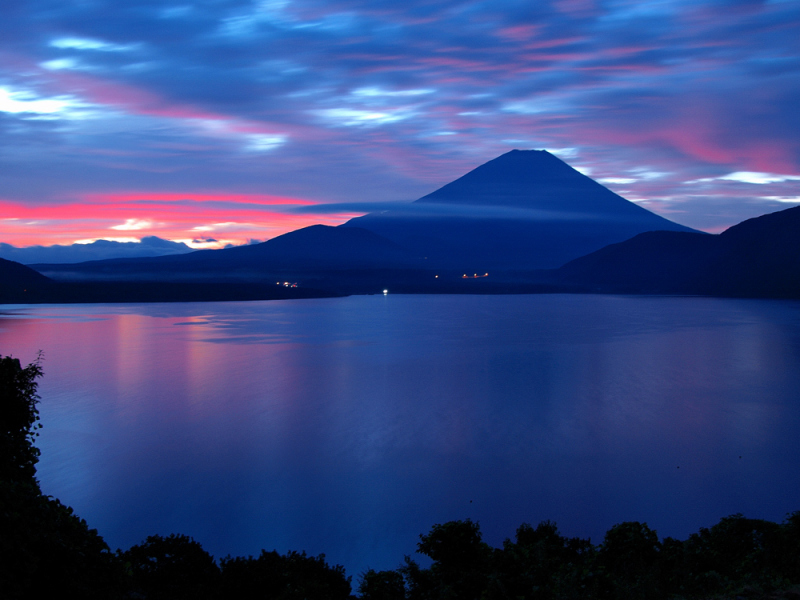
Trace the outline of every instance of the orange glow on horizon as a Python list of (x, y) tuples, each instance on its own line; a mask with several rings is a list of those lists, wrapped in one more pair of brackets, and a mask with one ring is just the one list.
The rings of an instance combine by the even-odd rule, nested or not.
[(251, 239), (266, 240), (291, 231), (315, 224), (338, 225), (357, 214), (291, 213), (291, 207), (308, 207), (323, 204), (312, 200), (263, 194), (250, 194), (155, 192), (112, 192), (86, 194), (79, 202), (55, 203), (32, 205), (17, 201), (0, 199), (0, 241), (19, 247), (38, 245), (66, 245), (98, 239), (126, 239), (153, 236), (168, 240), (189, 242), (195, 239), (214, 238), (217, 248), (228, 244), (242, 244)]

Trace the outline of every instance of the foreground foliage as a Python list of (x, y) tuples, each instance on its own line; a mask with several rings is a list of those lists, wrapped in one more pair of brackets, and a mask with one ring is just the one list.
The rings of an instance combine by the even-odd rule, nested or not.
[(0, 356), (0, 589), (3, 598), (63, 597), (110, 598), (118, 591), (122, 573), (117, 560), (100, 536), (72, 511), (57, 500), (42, 494), (35, 476), (39, 452), (33, 443), (39, 427), (37, 380), (43, 373), (38, 361), (23, 368), (18, 359)]
[[(435, 525), (427, 535), (421, 535), (417, 551), (433, 560), (431, 566), (425, 569), (408, 557), (397, 571), (369, 571), (362, 575), (359, 591), (368, 600), (429, 599), (489, 600), (510, 598), (545, 600), (568, 599), (632, 599), (739, 597), (800, 597), (800, 556), (800, 512), (795, 512), (781, 524), (734, 515), (724, 518), (711, 528), (704, 528), (684, 541), (668, 538), (660, 542), (656, 532), (640, 522), (625, 522), (611, 527), (598, 547), (581, 538), (568, 538), (560, 535), (555, 524), (545, 521), (534, 527), (524, 524), (518, 528), (514, 541), (506, 540), (501, 548), (492, 548), (482, 541), (478, 524), (468, 520)], [(774, 595), (782, 590), (790, 595)]]
[[(483, 542), (478, 523), (467, 520), (434, 525), (429, 533), (421, 536), (416, 551), (431, 560), (427, 568), (408, 557), (397, 570), (367, 571), (359, 577), (358, 594), (368, 600), (618, 599), (622, 600), (743, 597), (754, 598), (800, 598), (800, 510), (780, 524), (734, 514), (684, 540), (662, 539), (644, 523), (626, 521), (611, 528), (598, 546), (585, 539), (562, 537), (554, 523), (524, 524), (498, 549)], [(225, 557), (218, 562), (193, 539), (184, 535), (152, 536), (126, 551), (111, 552), (101, 536), (59, 501), (42, 494), (35, 476), (38, 450), (33, 443), (38, 429), (37, 380), (43, 373), (39, 361), (23, 368), (17, 359), (0, 356), (0, 589), (3, 599), (58, 597), (139, 599), (344, 600), (352, 597), (351, 581), (341, 566), (329, 566), (322, 555), (315, 557), (296, 552), (262, 551), (258, 557)]]

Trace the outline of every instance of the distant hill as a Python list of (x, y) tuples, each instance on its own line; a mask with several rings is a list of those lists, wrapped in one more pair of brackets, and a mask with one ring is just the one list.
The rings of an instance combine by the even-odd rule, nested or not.
[(0, 304), (75, 303), (98, 302), (166, 302), (252, 300), (328, 297), (336, 294), (307, 287), (301, 289), (264, 283), (252, 283), (125, 281), (100, 281), (58, 282), (48, 278), (28, 267), (16, 262), (0, 259)]
[(747, 297), (800, 297), (800, 206), (744, 221), (716, 236), (666, 231), (644, 233), (622, 243), (614, 244), (566, 264), (555, 272), (554, 282), (582, 286), (588, 291), (620, 293), (669, 294), (693, 294)]
[(269, 284), (280, 282), (297, 283), (302, 287), (328, 290), (334, 294), (376, 291), (390, 281), (413, 280), (424, 267), (424, 260), (416, 257), (394, 243), (372, 232), (359, 228), (343, 228), (315, 225), (279, 236), (263, 243), (218, 250), (202, 250), (183, 255), (166, 256), (143, 259), (123, 259), (89, 262), (70, 265), (35, 264), (39, 271), (60, 281), (122, 281), (141, 280), (171, 282), (219, 282)]
[(145, 236), (138, 242), (124, 242), (104, 240), (97, 240), (91, 243), (83, 244), (19, 247), (4, 243), (0, 243), (0, 258), (26, 264), (48, 263), (53, 264), (60, 264), (119, 258), (148, 257), (192, 252), (192, 248), (181, 242), (174, 242), (153, 236)]
[(415, 263), (415, 257), (406, 250), (393, 242), (373, 232), (360, 228), (345, 229), (322, 225), (314, 225), (287, 233), (262, 243), (220, 250), (195, 252), (185, 257), (176, 258), (170, 262), (201, 263), (212, 268), (219, 265), (253, 268), (261, 268), (268, 265), (293, 270), (299, 269), (312, 270), (334, 268), (365, 268), (389, 265), (405, 265)]
[(558, 267), (570, 260), (646, 231), (665, 230), (690, 232), (694, 230), (665, 219), (617, 195), (546, 151), (527, 151), (513, 150), (485, 164), (413, 203), (407, 209), (381, 211), (352, 219), (341, 227), (360, 227), (375, 232), (417, 255), (427, 256), (431, 263), (441, 267), (468, 272), (497, 271), (515, 272)]
[(39, 296), (48, 292), (52, 286), (54, 282), (33, 269), (19, 263), (0, 258), (0, 302), (9, 303), (25, 303), (36, 300)]

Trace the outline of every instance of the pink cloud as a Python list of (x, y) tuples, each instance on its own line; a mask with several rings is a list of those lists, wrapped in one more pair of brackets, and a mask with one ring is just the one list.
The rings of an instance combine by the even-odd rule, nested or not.
[(563, 13), (572, 15), (585, 14), (592, 14), (598, 11), (594, 0), (556, 0), (553, 4), (557, 10)]
[(574, 37), (556, 38), (527, 43), (520, 47), (525, 50), (534, 50), (557, 47), (562, 46), (571, 45), (587, 41), (586, 36), (572, 36)]
[(532, 38), (541, 30), (541, 26), (526, 24), (507, 27), (498, 30), (495, 35), (507, 41), (514, 42), (522, 42)]
[[(317, 202), (289, 197), (250, 194), (118, 192), (107, 194), (97, 193), (87, 194), (80, 203), (30, 205), (8, 200), (0, 200), (0, 213), (5, 217), (0, 222), (0, 241), (18, 246), (68, 244), (80, 239), (154, 235), (167, 239), (190, 239), (199, 235), (196, 228), (212, 226), (219, 223), (236, 224), (230, 232), (222, 231), (219, 235), (235, 243), (243, 243), (249, 239), (269, 238), (303, 227), (319, 223), (333, 225), (342, 223), (353, 215), (345, 214), (308, 213), (298, 214), (268, 208), (291, 206), (314, 206)], [(119, 225), (135, 222), (141, 226), (134, 231), (120, 229)]]

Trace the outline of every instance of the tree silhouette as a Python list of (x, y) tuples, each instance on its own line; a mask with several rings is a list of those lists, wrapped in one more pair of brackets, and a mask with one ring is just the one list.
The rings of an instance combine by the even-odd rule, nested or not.
[(70, 509), (56, 499), (42, 494), (35, 477), (39, 451), (33, 444), (39, 424), (37, 380), (42, 374), (40, 359), (23, 368), (18, 359), (0, 356), (0, 488), (0, 594), (5, 599), (45, 597), (115, 598), (119, 596), (121, 572), (103, 539)]
[(248, 557), (226, 558), (221, 560), (222, 581), (220, 598), (242, 600), (348, 600), (351, 596), (350, 578), (346, 577), (342, 565), (328, 566), (324, 555), (309, 556), (304, 552), (289, 551), (285, 556), (273, 551), (263, 550), (258, 558)]
[(361, 575), (358, 591), (362, 599), (367, 600), (405, 600), (405, 588), (402, 575), (396, 571), (381, 571), (377, 572), (372, 569), (369, 569)]
[(418, 552), (431, 558), (434, 562), (428, 570), (422, 570), (410, 559), (403, 569), (403, 573), (409, 582), (410, 596), (419, 598), (430, 597), (465, 600), (479, 598), (486, 587), (493, 553), (493, 549), (482, 540), (479, 524), (467, 519), (463, 521), (454, 521), (435, 525), (427, 535), (421, 535), (418, 545)]
[(36, 466), (40, 452), (34, 445), (34, 438), (39, 434), (35, 431), (40, 427), (37, 405), (39, 398), (37, 391), (38, 384), (37, 379), (42, 376), (41, 353), (39, 359), (23, 368), (18, 359), (8, 356), (0, 358), (0, 480), (31, 483), (35, 481)]
[(136, 545), (120, 555), (131, 578), (130, 584), (134, 592), (148, 599), (159, 600), (199, 599), (214, 598), (219, 576), (219, 570), (212, 556), (202, 548), (200, 544), (188, 536), (172, 534), (166, 537), (156, 535), (150, 536), (141, 544)]

